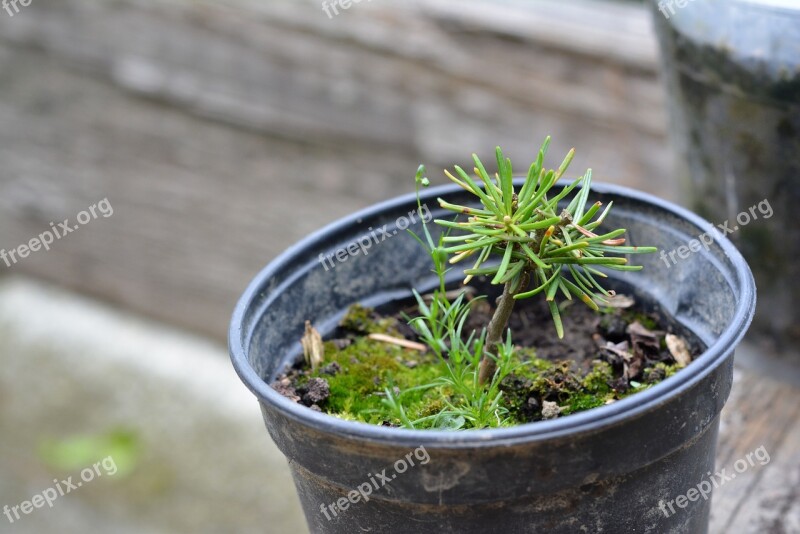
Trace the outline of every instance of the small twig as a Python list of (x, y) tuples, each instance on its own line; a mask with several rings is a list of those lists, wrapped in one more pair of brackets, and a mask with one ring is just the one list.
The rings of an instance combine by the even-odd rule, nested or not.
[(416, 350), (423, 353), (427, 351), (427, 346), (423, 344), (383, 334), (376, 333), (368, 334), (368, 338), (377, 341), (393, 344), (413, 350)]

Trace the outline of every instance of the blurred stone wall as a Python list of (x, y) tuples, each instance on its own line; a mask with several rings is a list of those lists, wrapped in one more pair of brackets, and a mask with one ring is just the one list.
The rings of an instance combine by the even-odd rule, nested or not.
[(411, 191), (413, 174), (419, 162), (427, 164), (434, 182), (442, 183), (441, 167), (466, 162), (473, 151), (488, 159), (499, 143), (522, 168), (546, 134), (554, 135), (552, 165), (573, 145), (578, 148), (574, 174), (592, 165), (597, 179), (634, 186), (670, 198), (675, 196), (661, 87), (657, 79), (656, 46), (644, 8), (596, 0), (517, 2), (434, 0), (383, 0), (358, 4), (329, 19), (316, 0), (182, 0), (156, 1), (37, 0), (12, 17), (0, 11), (0, 248), (11, 249), (107, 197), (114, 216), (94, 220), (64, 238), (0, 271), (32, 274), (172, 323), (223, 339), (234, 302), (252, 275), (290, 244), (326, 223), (380, 200)]

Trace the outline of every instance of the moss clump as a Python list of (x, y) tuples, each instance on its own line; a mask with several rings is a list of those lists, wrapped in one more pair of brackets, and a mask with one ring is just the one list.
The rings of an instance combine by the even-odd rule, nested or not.
[[(429, 382), (441, 374), (440, 364), (433, 357), (393, 345), (363, 337), (355, 339), (348, 347), (340, 349), (332, 342), (325, 343), (326, 364), (337, 363), (340, 369), (332, 376), (326, 373), (324, 368), (309, 374), (307, 378), (317, 377), (326, 379), (330, 388), (330, 396), (324, 408), (328, 412), (347, 419), (353, 419), (367, 423), (382, 424), (387, 418), (382, 401), (385, 389), (394, 388), (404, 391), (415, 386)], [(431, 400), (426, 398), (426, 391), (407, 393), (409, 402), (420, 404), (419, 411), (431, 404)]]
[(562, 404), (561, 413), (565, 415), (605, 405), (609, 402), (618, 399), (617, 394), (612, 388), (610, 384), (614, 378), (612, 366), (604, 361), (595, 361), (592, 370), (581, 379), (579, 387), (569, 392), (567, 397)]
[(346, 314), (341, 320), (340, 325), (345, 330), (358, 334), (373, 334), (375, 333), (393, 335), (397, 335), (397, 320), (390, 317), (381, 317), (375, 313), (373, 309), (365, 307), (359, 304), (355, 304), (349, 308)]
[(577, 393), (570, 396), (566, 405), (562, 407), (561, 414), (566, 415), (580, 411), (586, 410), (607, 404), (605, 399), (597, 395), (589, 393)]
[[(531, 358), (528, 365), (519, 372), (506, 378), (503, 389), (507, 406), (519, 423), (543, 419), (541, 411), (544, 401), (555, 402), (559, 405), (562, 415), (573, 413), (601, 406), (619, 397), (609, 384), (614, 379), (612, 367), (608, 363), (600, 361), (595, 362), (591, 371), (582, 378), (569, 362), (552, 362), (536, 358)], [(527, 349), (520, 350), (523, 354)]]
[(644, 370), (643, 375), (644, 382), (648, 384), (654, 384), (663, 381), (663, 380), (672, 376), (680, 370), (680, 367), (676, 364), (667, 364), (662, 362), (655, 365)]
[(573, 392), (581, 390), (581, 384), (579, 375), (573, 370), (570, 362), (558, 362), (551, 364), (548, 368), (537, 370), (531, 370), (528, 375), (532, 380), (532, 390), (540, 399), (558, 403), (560, 405), (568, 400)]
[(610, 364), (604, 361), (595, 361), (593, 365), (592, 371), (585, 376), (582, 381), (583, 388), (588, 392), (597, 395), (607, 395), (613, 392), (609, 383), (614, 379), (613, 370)]

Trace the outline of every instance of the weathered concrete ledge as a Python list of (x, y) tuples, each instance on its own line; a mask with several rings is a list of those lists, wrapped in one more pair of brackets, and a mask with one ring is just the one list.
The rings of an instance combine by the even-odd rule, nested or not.
[(124, 478), (98, 479), (56, 500), (52, 509), (41, 508), (12, 525), (0, 514), (0, 532), (39, 534), (43, 532), (86, 533), (96, 532), (135, 533), (303, 532), (305, 526), (286, 463), (267, 435), (255, 398), (244, 388), (230, 365), (223, 346), (149, 322), (43, 284), (17, 278), (5, 278), (0, 285), (0, 506), (16, 505), (53, 485), (53, 479), (75, 473), (55, 473), (46, 468), (36, 453), (43, 440), (81, 434), (96, 434), (119, 428), (133, 430), (143, 445), (136, 472)]

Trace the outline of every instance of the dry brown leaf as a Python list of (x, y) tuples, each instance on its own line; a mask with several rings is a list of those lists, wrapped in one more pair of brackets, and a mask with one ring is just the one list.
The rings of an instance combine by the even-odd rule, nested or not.
[(310, 321), (305, 321), (305, 332), (301, 342), (306, 362), (315, 370), (324, 362), (324, 348), (322, 338), (318, 331), (311, 325)]
[(643, 326), (639, 321), (636, 321), (627, 326), (627, 332), (631, 337), (635, 337), (642, 338), (646, 340), (651, 340), (653, 341), (657, 339), (657, 334)]
[(626, 295), (621, 294), (617, 294), (610, 297), (603, 297), (603, 300), (595, 299), (595, 302), (602, 307), (624, 309), (632, 307), (635, 303), (634, 299)]
[(673, 357), (680, 367), (685, 367), (691, 363), (692, 359), (686, 341), (682, 338), (676, 335), (668, 334), (665, 337), (666, 344)]

